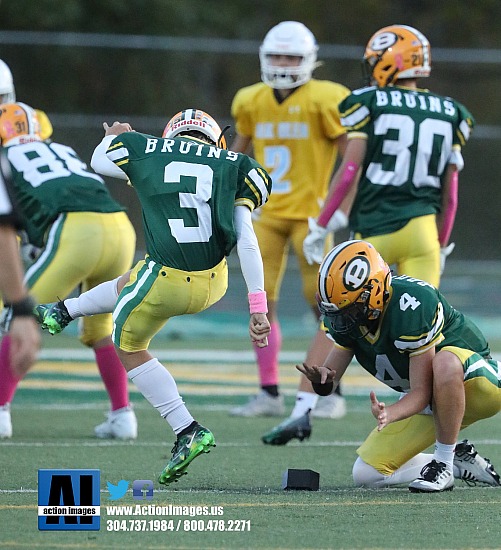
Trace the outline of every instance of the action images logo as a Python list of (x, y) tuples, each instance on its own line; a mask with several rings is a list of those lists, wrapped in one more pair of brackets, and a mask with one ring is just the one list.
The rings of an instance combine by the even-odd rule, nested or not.
[(57, 470), (41, 469), (38, 472), (38, 530), (100, 530), (100, 470), (92, 469), (88, 470), (78, 469)]

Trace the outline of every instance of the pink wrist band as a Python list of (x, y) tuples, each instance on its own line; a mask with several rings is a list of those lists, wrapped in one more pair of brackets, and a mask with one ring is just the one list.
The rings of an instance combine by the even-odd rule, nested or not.
[(333, 214), (340, 206), (358, 172), (358, 165), (351, 161), (347, 162), (336, 189), (335, 189), (334, 193), (329, 202), (325, 205), (323, 210), (317, 220), (319, 226), (326, 227)]
[(268, 313), (266, 293), (265, 291), (258, 291), (260, 292), (249, 293), (248, 296), (250, 314), (259, 313)]

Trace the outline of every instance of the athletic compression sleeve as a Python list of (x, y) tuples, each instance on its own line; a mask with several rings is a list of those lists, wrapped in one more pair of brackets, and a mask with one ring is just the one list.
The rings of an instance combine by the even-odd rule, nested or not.
[(333, 214), (339, 207), (347, 194), (350, 187), (357, 175), (358, 171), (358, 165), (351, 161), (346, 163), (336, 188), (332, 196), (329, 201), (324, 207), (317, 220), (319, 226), (326, 227)]
[(237, 236), (237, 253), (239, 257), (242, 274), (247, 285), (248, 293), (264, 292), (264, 279), (263, 264), (256, 235), (252, 226), (251, 213), (250, 209), (246, 206), (241, 205), (234, 208), (234, 224)]
[(116, 164), (107, 157), (106, 152), (111, 142), (116, 136), (114, 135), (106, 135), (95, 149), (92, 155), (91, 162), (91, 166), (96, 173), (106, 176), (113, 177), (127, 181), (128, 177), (123, 170), (119, 168)]

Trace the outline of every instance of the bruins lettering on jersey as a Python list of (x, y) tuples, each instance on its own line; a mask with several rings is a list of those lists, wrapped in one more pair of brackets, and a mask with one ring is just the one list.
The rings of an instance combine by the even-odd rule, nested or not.
[(245, 205), (252, 210), (261, 206), (267, 201), (271, 191), (271, 179), (259, 164), (248, 156), (218, 148), (193, 138), (163, 139), (133, 132), (128, 132), (117, 136), (111, 143), (106, 155), (127, 174), (141, 201), (147, 251), (151, 258), (159, 264), (183, 270), (205, 270), (214, 267), (232, 250), (236, 243), (236, 236), (233, 224), (233, 211), (235, 205)]
[[(469, 138), (475, 120), (465, 107), (451, 98), (443, 97), (425, 90), (415, 90), (392, 86), (387, 88), (369, 87), (356, 90), (340, 104), (342, 122), (348, 132), (348, 138), (362, 138), (367, 140), (366, 163), (359, 183), (357, 196), (350, 213), (350, 227), (356, 233), (360, 233), (362, 237), (392, 233), (402, 228), (410, 219), (440, 212), (441, 179), (449, 162), (461, 169), (463, 165), (461, 148)], [(379, 204), (375, 210), (373, 204)]]

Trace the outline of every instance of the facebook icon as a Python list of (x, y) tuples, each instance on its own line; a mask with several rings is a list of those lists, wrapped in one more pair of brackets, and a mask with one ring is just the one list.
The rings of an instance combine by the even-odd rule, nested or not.
[(150, 480), (135, 480), (133, 483), (133, 498), (136, 500), (152, 500), (153, 496), (153, 482)]

